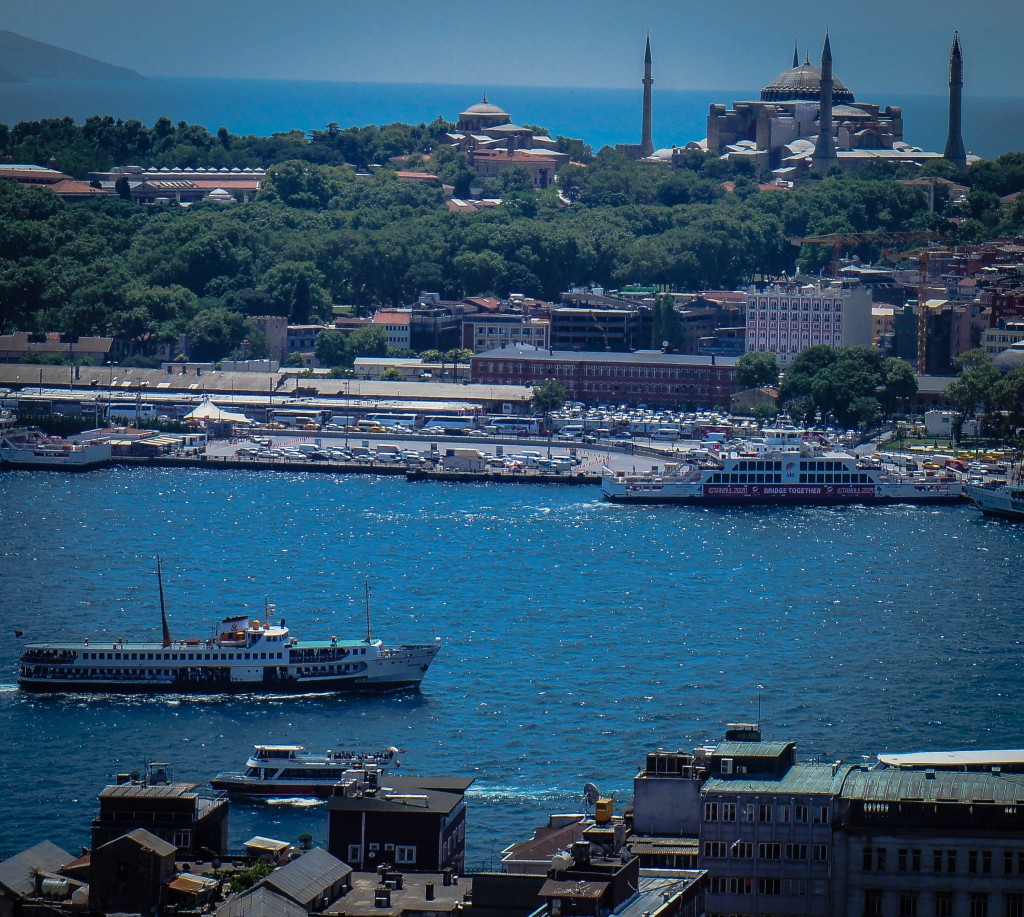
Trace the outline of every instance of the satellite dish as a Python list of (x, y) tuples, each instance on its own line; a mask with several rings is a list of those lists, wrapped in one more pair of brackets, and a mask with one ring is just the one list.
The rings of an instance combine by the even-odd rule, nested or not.
[(583, 791), (584, 799), (588, 805), (596, 805), (596, 803), (601, 796), (599, 789), (595, 784), (589, 782), (585, 784)]

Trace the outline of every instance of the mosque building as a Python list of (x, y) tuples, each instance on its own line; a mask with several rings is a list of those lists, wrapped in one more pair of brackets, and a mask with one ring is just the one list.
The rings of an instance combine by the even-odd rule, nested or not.
[[(902, 109), (897, 106), (883, 106), (856, 100), (853, 91), (832, 73), (831, 41), (826, 35), (820, 67), (811, 64), (807, 55), (802, 64), (795, 50), (792, 65), (762, 89), (758, 100), (734, 102), (730, 109), (724, 104), (711, 104), (708, 117), (706, 139), (679, 148), (679, 152), (697, 150), (716, 153), (726, 159), (751, 161), (758, 177), (794, 180), (810, 173), (823, 174), (835, 166), (846, 172), (874, 160), (916, 164), (946, 157), (962, 170), (967, 163), (961, 139), (947, 146), (947, 153), (929, 152), (905, 142)], [(951, 65), (950, 136), (960, 137), (960, 91), (962, 87), (962, 62), (959, 39), (955, 37)]]

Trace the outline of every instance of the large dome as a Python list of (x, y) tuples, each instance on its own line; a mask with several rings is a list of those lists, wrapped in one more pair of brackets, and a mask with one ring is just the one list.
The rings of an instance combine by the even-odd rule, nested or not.
[[(821, 69), (805, 61), (802, 65), (786, 70), (761, 91), (761, 101), (820, 101)], [(833, 102), (837, 104), (854, 102), (854, 95), (839, 79), (833, 76)]]

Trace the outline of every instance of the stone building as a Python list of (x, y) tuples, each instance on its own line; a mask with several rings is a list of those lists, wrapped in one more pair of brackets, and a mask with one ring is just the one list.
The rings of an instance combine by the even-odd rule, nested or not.
[(831, 44), (826, 36), (821, 66), (812, 65), (807, 55), (802, 64), (796, 51), (791, 65), (763, 88), (758, 99), (734, 102), (731, 108), (718, 102), (710, 106), (706, 139), (680, 149), (702, 149), (732, 160), (749, 160), (760, 177), (773, 172), (777, 178), (799, 178), (811, 170), (817, 152), (817, 170), (823, 172), (834, 165), (846, 171), (871, 160), (920, 163), (943, 157), (941, 153), (924, 151), (905, 142), (902, 109), (857, 100), (852, 90), (832, 73)]

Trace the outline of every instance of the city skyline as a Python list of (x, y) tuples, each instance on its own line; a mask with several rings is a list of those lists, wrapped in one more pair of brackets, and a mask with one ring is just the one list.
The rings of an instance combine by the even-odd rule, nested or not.
[(961, 32), (965, 59), (965, 95), (1007, 96), (1024, 83), (1024, 63), (1014, 49), (1015, 36), (1024, 25), (1024, 10), (983, 0), (968, 10), (950, 0), (905, 0), (895, 23), (889, 6), (870, 0), (856, 6), (800, 0), (781, 0), (765, 22), (750, 14), (758, 10), (749, 0), (729, 0), (712, 8), (682, 10), (667, 0), (653, 0), (640, 10), (603, 0), (546, 5), (534, 0), (522, 0), (511, 15), (462, 0), (449, 0), (430, 11), (407, 0), (385, 0), (372, 7), (318, 0), (286, 7), (277, 0), (223, 0), (213, 7), (190, 0), (143, 12), (123, 0), (93, 0), (87, 6), (59, 0), (43, 7), (19, 0), (6, 9), (0, 27), (153, 76), (331, 80), (335, 81), (460, 84), (487, 90), (502, 86), (639, 87), (645, 34), (650, 31), (657, 89), (733, 89), (752, 93), (791, 63), (794, 39), (801, 55), (817, 60), (826, 28), (831, 32), (837, 75), (857, 93), (872, 94), (898, 89), (901, 93), (939, 94), (946, 89), (949, 44), (954, 30)]

